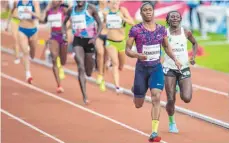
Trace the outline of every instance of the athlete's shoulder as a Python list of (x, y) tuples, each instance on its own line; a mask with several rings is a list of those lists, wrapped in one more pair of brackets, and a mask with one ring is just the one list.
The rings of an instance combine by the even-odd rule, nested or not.
[(167, 28), (164, 26), (160, 24), (157, 24), (157, 28), (160, 29), (166, 30)]
[(187, 29), (188, 28), (181, 27), (184, 31), (186, 33), (192, 33), (191, 30)]
[(96, 6), (93, 4), (87, 2), (88, 4), (88, 8), (95, 10), (96, 10)]
[(67, 15), (71, 15), (72, 12), (75, 6), (71, 6), (71, 7), (67, 9)]
[(139, 23), (137, 24), (133, 26), (132, 25), (132, 29), (137, 29), (135, 30), (142, 29), (142, 23)]
[(121, 12), (125, 12), (128, 11), (126, 7), (121, 6), (119, 9)]
[(183, 27), (182, 27), (184, 31), (184, 33), (187, 38), (191, 36), (192, 36), (192, 34), (191, 30), (187, 29)]
[(129, 32), (129, 35), (133, 37), (134, 37), (141, 33), (142, 29), (141, 23), (140, 23), (138, 24), (137, 24), (133, 26), (132, 27)]

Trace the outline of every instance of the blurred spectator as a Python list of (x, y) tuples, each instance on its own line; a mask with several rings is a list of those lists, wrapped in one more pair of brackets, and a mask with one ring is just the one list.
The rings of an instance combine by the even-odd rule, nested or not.
[(93, 4), (96, 6), (100, 5), (99, 4), (99, 1), (97, 0), (91, 0), (87, 2)]
[[(193, 15), (194, 9), (195, 11), (197, 7), (201, 4), (202, 4), (201, 0), (187, 0), (186, 2), (189, 7), (189, 18), (190, 28), (193, 32), (194, 27), (193, 29), (194, 25), (193, 27), (194, 23), (193, 25), (193, 20), (195, 16), (193, 18)], [(201, 27), (200, 16), (198, 12), (197, 13), (197, 18), (199, 26), (199, 30), (200, 30), (202, 26)]]
[(40, 9), (42, 13), (46, 8), (48, 6), (49, 0), (40, 0)]
[(212, 0), (211, 3), (211, 5), (215, 5), (222, 6), (229, 7), (229, 1), (227, 0)]

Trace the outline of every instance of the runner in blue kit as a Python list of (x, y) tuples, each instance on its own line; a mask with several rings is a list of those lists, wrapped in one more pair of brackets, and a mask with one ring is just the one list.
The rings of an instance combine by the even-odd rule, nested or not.
[[(182, 64), (182, 66), (180, 70), (178, 69), (172, 59), (166, 54), (165, 54), (163, 66), (164, 70), (165, 80), (165, 87), (167, 98), (167, 103), (166, 108), (169, 118), (169, 132), (174, 133), (178, 133), (178, 131), (174, 117), (175, 108), (176, 94), (176, 84), (178, 83), (180, 91), (180, 96), (182, 100), (186, 103), (190, 102), (192, 98), (192, 91), (191, 72), (189, 67), (189, 63), (194, 64), (195, 64), (195, 59), (197, 48), (198, 46), (196, 41), (191, 32), (187, 30), (180, 26), (180, 25), (182, 18), (180, 13), (176, 11), (172, 11), (168, 13), (166, 20), (169, 27), (167, 30), (168, 40), (172, 47), (172, 49), (176, 57)], [(193, 57), (192, 55), (190, 62), (189, 60), (187, 46), (188, 39), (192, 43), (193, 53)]]
[[(164, 87), (164, 78), (162, 66), (160, 60), (161, 46), (163, 46), (165, 51), (174, 61), (176, 66), (180, 69), (181, 65), (179, 61), (175, 57), (172, 52), (171, 48), (168, 43), (167, 36), (167, 32), (165, 27), (154, 23), (154, 8), (151, 3), (145, 1), (142, 5), (140, 10), (143, 22), (136, 25), (132, 27), (129, 33), (129, 38), (127, 42), (126, 49), (126, 55), (132, 58), (136, 58), (138, 59), (136, 64), (134, 84), (133, 88), (134, 98), (134, 103), (136, 108), (141, 108), (144, 102), (145, 95), (149, 87), (151, 92), (152, 102), (152, 109), (151, 113), (152, 119), (152, 133), (149, 138), (149, 142), (160, 142), (161, 138), (158, 135), (158, 129), (160, 113), (160, 96), (162, 91)], [(137, 52), (131, 51), (134, 41), (136, 44)]]
[(36, 52), (38, 34), (37, 29), (37, 20), (40, 16), (40, 9), (39, 2), (34, 0), (17, 0), (19, 1), (14, 1), (14, 4), (9, 17), (8, 19), (7, 26), (6, 30), (8, 30), (8, 26), (10, 21), (12, 17), (12, 13), (16, 8), (18, 13), (16, 19), (17, 17), (20, 21), (19, 24), (18, 35), (18, 39), (20, 48), (23, 54), (23, 60), (24, 64), (26, 81), (30, 84), (32, 84), (32, 80), (33, 80), (30, 68), (30, 57), (32, 60), (35, 56), (35, 50)]

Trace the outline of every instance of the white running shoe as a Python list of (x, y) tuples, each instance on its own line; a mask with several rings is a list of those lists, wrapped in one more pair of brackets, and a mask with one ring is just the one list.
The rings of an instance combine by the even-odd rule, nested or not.
[(20, 62), (20, 58), (16, 58), (14, 61), (14, 64), (19, 64)]

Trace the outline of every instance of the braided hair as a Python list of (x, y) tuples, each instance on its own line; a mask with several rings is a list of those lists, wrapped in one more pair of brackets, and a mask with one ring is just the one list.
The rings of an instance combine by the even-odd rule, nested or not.
[(166, 18), (166, 22), (168, 26), (170, 26), (169, 23), (169, 18), (171, 13), (175, 12), (179, 14), (181, 18), (182, 21), (182, 18), (181, 13), (176, 10), (172, 10), (174, 11), (170, 11), (167, 15)]

